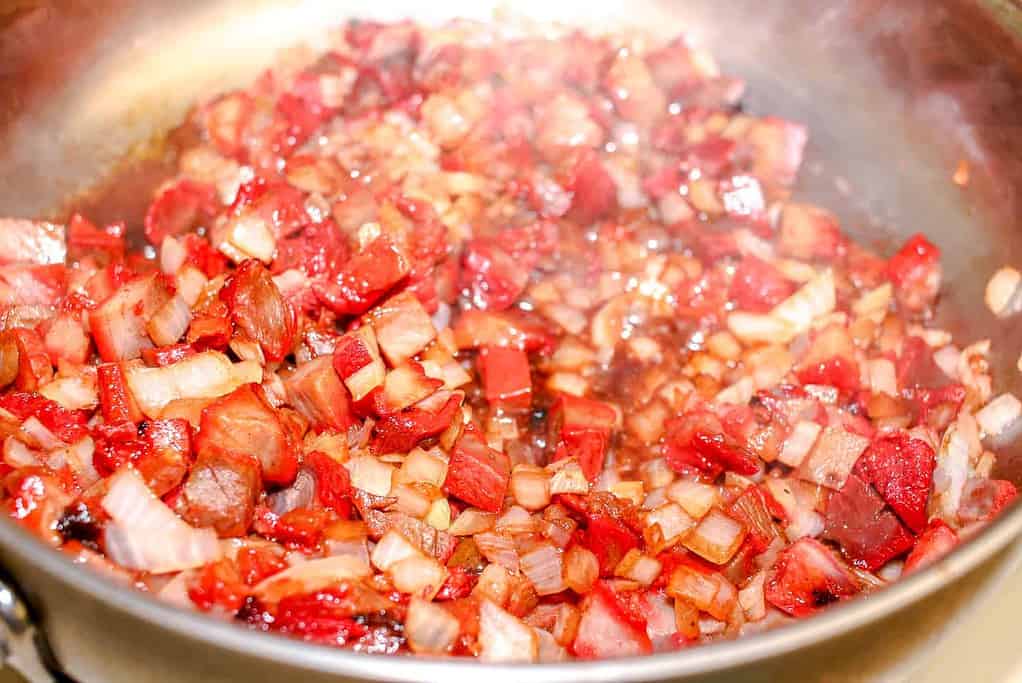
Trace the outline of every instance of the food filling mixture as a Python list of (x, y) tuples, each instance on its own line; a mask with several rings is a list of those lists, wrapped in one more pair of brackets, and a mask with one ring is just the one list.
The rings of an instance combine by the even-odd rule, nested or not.
[[(682, 38), (663, 43), (632, 35), (597, 37), (570, 31), (538, 33), (460, 21), (430, 30), (411, 23), (352, 23), (333, 35), (326, 53), (298, 50), (246, 88), (198, 105), (187, 122), (194, 141), (179, 155), (178, 172), (157, 190), (144, 220), (145, 247), (130, 248), (123, 224), (97, 225), (76, 214), (63, 225), (11, 218), (0, 221), (2, 504), (8, 516), (79, 563), (164, 600), (257, 629), (364, 652), (468, 656), (487, 661), (543, 662), (670, 651), (759, 631), (875, 590), (938, 559), (996, 515), (1017, 495), (1013, 484), (991, 477), (997, 456), (984, 445), (1019, 418), (1019, 400), (992, 392), (987, 341), (957, 341), (930, 323), (941, 287), (940, 250), (921, 233), (885, 255), (848, 240), (833, 213), (791, 197), (808, 135), (799, 123), (742, 111), (743, 84)], [(993, 279), (987, 297), (996, 314), (1012, 309), (1020, 274), (1007, 270)]]

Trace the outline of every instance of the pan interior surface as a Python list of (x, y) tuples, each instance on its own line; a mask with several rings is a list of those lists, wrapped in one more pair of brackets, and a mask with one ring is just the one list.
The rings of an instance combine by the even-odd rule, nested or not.
[[(746, 108), (807, 123), (811, 137), (796, 196), (835, 210), (852, 236), (884, 250), (915, 232), (925, 232), (944, 252), (943, 324), (967, 343), (990, 337), (995, 391), (1022, 392), (1015, 364), (1021, 347), (1009, 324), (997, 323), (981, 303), (985, 281), (1001, 265), (1022, 263), (1022, 238), (1014, 228), (1020, 209), (1016, 188), (1022, 179), (1022, 48), (973, 2), (848, 0), (826, 3), (733, 1), (557, 3), (523, 0), (513, 5), (513, 20), (562, 21), (595, 29), (643, 28), (665, 38), (685, 31), (716, 54), (724, 70), (749, 81)], [(11, 34), (16, 74), (0, 81), (10, 95), (0, 108), (0, 215), (44, 216), (103, 176), (131, 149), (179, 123), (194, 101), (249, 81), (285, 47), (318, 39), (349, 17), (438, 21), (457, 16), (487, 20), (507, 13), (498, 3), (458, 0), (430, 5), (403, 0), (372, 4), (317, 0), (222, 0), (217, 2), (101, 0), (84, 9), (31, 3), (0, 30), (0, 45)], [(200, 638), (231, 654), (229, 661), (248, 660), (253, 680), (270, 680), (271, 662), (351, 680), (472, 680), (483, 671), (465, 662), (367, 658), (252, 633), (159, 604), (81, 571), (8, 524), (0, 525), (0, 557), (46, 617), (57, 612), (53, 591), (69, 585), (68, 602), (148, 621), (148, 644), (159, 636)], [(652, 680), (702, 674), (778, 655), (860, 627), (933, 592), (1002, 549), (1022, 528), (1022, 511), (1017, 506), (938, 566), (874, 595), (786, 629), (676, 654), (589, 664), (487, 668), (485, 675), (495, 681)], [(59, 661), (84, 680), (133, 680), (114, 676), (103, 660), (110, 646), (103, 633), (85, 633), (55, 616), (46, 627)], [(1011, 434), (999, 446), (999, 475), (1022, 485), (1022, 451)], [(973, 169), (968, 187), (955, 186), (951, 176), (962, 159)], [(214, 662), (203, 663), (212, 680), (228, 680)], [(167, 643), (165, 664), (182, 650)], [(44, 35), (67, 37), (67, 41), (37, 40)], [(130, 639), (130, 627), (110, 627)]]

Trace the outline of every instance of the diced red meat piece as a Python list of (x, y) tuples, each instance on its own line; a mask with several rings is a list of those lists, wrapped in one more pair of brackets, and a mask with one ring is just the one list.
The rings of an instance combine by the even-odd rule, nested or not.
[(888, 262), (887, 272), (889, 278), (894, 285), (898, 301), (910, 311), (917, 312), (932, 304), (938, 294), (941, 282), (940, 250), (921, 233), (916, 233), (906, 243)]
[(522, 295), (529, 281), (529, 269), (502, 249), (485, 240), (475, 240), (467, 245), (463, 256), (461, 274), (462, 286), (469, 290), (472, 302), (480, 309), (499, 311), (507, 309)]
[(488, 447), (479, 434), (467, 430), (458, 440), (452, 449), (446, 477), (443, 488), (447, 493), (481, 509), (495, 512), (500, 510), (510, 479), (510, 462), (506, 454)]
[(617, 189), (614, 181), (595, 152), (588, 150), (580, 155), (566, 184), (566, 189), (572, 193), (572, 202), (569, 216), (580, 224), (587, 225), (606, 216), (617, 209)]
[(248, 338), (258, 343), (268, 361), (280, 361), (291, 351), (297, 326), (295, 313), (273, 281), (268, 270), (258, 260), (250, 259), (243, 262), (234, 272), (219, 294), (221, 298), (230, 308), (232, 320), (239, 330)]
[(938, 560), (951, 551), (959, 543), (958, 535), (942, 520), (934, 519), (918, 537), (912, 550), (906, 558), (903, 569), (903, 575), (921, 569)]
[(141, 425), (139, 435), (144, 446), (144, 450), (134, 462), (135, 467), (156, 495), (162, 496), (178, 486), (188, 473), (191, 462), (191, 427), (184, 419), (149, 420)]
[(903, 432), (877, 437), (856, 463), (855, 472), (864, 480), (872, 485), (884, 500), (910, 529), (918, 534), (926, 525), (928, 499), (933, 486), (933, 474), (935, 466), (935, 454), (930, 445)]
[(811, 538), (803, 538), (783, 550), (769, 572), (765, 587), (766, 600), (774, 606), (796, 617), (809, 616), (827, 605), (852, 596), (858, 592), (859, 586), (852, 572), (838, 560), (826, 546)]
[(284, 426), (274, 410), (265, 401), (258, 385), (244, 385), (233, 392), (212, 402), (203, 410), (195, 449), (200, 455), (208, 448), (255, 456), (262, 467), (262, 476), (265, 481), (286, 486), (293, 481), (298, 469), (297, 457)]
[(144, 220), (145, 237), (151, 244), (160, 245), (165, 237), (181, 235), (192, 229), (202, 221), (210, 219), (217, 208), (216, 188), (187, 179), (181, 179), (161, 190), (150, 205)]
[(905, 553), (913, 547), (914, 539), (897, 517), (885, 508), (883, 501), (866, 482), (854, 474), (850, 474), (842, 489), (830, 495), (826, 513), (824, 536), (840, 543), (843, 554), (856, 565), (874, 571), (896, 557)]
[(182, 487), (176, 502), (176, 511), (193, 526), (214, 528), (221, 537), (241, 536), (247, 533), (253, 521), (256, 500), (261, 490), (259, 461), (253, 456), (213, 447), (200, 450), (196, 461)]
[(745, 256), (738, 265), (730, 285), (729, 296), (739, 309), (755, 312), (767, 312), (794, 292), (794, 285), (781, 274), (775, 267), (753, 256)]

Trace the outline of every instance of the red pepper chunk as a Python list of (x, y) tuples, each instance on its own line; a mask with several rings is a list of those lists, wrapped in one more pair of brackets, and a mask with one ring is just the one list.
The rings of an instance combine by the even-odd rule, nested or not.
[(520, 409), (528, 408), (531, 403), (532, 390), (528, 355), (522, 350), (506, 347), (485, 347), (480, 351), (478, 362), (486, 398), (491, 404), (498, 404), (505, 408)]
[(826, 546), (812, 538), (802, 538), (783, 551), (769, 572), (765, 587), (765, 597), (769, 603), (795, 617), (809, 617), (821, 608), (857, 593), (859, 588), (854, 576), (848, 568), (836, 558)]
[(496, 512), (500, 510), (510, 480), (510, 462), (508, 456), (502, 452), (489, 448), (477, 433), (469, 431), (461, 436), (455, 444), (451, 454), (446, 478), (443, 487), (446, 492), (474, 506), (487, 511)]
[(557, 445), (557, 454), (554, 459), (570, 457), (576, 458), (588, 481), (594, 481), (602, 471), (612, 429), (617, 421), (617, 413), (612, 406), (599, 401), (561, 394), (555, 402), (550, 411), (550, 440)]
[(316, 294), (326, 307), (341, 315), (360, 315), (365, 312), (388, 291), (407, 276), (411, 268), (406, 255), (393, 244), (389, 238), (380, 236), (362, 251), (354, 255), (340, 271), (335, 280), (315, 287)]
[(566, 186), (569, 191), (573, 193), (571, 209), (569, 216), (578, 223), (586, 225), (602, 218), (617, 209), (617, 187), (596, 152), (587, 149), (579, 158), (568, 179)]
[[(450, 426), (458, 413), (462, 400), (462, 396), (451, 394), (436, 411), (428, 410), (420, 405), (414, 406), (399, 413), (382, 417), (376, 424), (369, 448), (376, 454), (395, 453), (406, 453), (421, 441), (439, 435)], [(438, 392), (430, 401), (442, 392)]]
[(910, 238), (901, 249), (888, 261), (887, 272), (889, 278), (894, 285), (899, 302), (910, 310), (920, 310), (933, 301), (938, 293), (941, 277), (940, 250), (921, 233), (917, 233)]
[(347, 468), (329, 456), (319, 451), (314, 451), (306, 455), (304, 462), (312, 468), (316, 481), (316, 494), (321, 504), (344, 518), (350, 517), (352, 506), (350, 476)]
[(76, 442), (88, 433), (87, 424), (90, 414), (84, 410), (69, 410), (59, 404), (36, 393), (20, 392), (13, 392), (0, 396), (0, 408), (9, 412), (22, 421), (33, 416), (65, 443), (72, 444)]
[(935, 519), (929, 525), (918, 537), (914, 547), (907, 557), (904, 564), (903, 573), (907, 574), (929, 565), (938, 560), (952, 550), (957, 544), (959, 540), (958, 535), (943, 520)]
[(600, 571), (600, 576), (611, 577), (616, 566), (629, 550), (639, 547), (640, 540), (638, 536), (621, 521), (613, 516), (605, 514), (590, 515), (584, 537), (584, 545), (598, 557)]
[(933, 483), (933, 474), (935, 467), (935, 453), (927, 443), (902, 432), (878, 437), (856, 462), (855, 473), (874, 486), (879, 494), (909, 528), (918, 533), (927, 525), (927, 506)]
[(853, 392), (859, 389), (860, 383), (860, 375), (858, 366), (854, 360), (851, 360), (836, 356), (825, 361), (810, 365), (798, 371), (797, 376), (800, 382), (804, 385), (808, 384), (832, 386), (843, 392)]
[(756, 459), (726, 434), (719, 419), (708, 411), (698, 411), (667, 420), (664, 453), (668, 466), (675, 471), (683, 471), (687, 468), (694, 468), (714, 478), (725, 470), (744, 475), (752, 475), (759, 471), (759, 465)]
[(97, 383), (100, 401), (100, 405), (104, 420), (109, 424), (113, 424), (124, 421), (135, 422), (142, 420), (143, 416), (128, 387), (121, 363), (107, 363), (97, 366)]

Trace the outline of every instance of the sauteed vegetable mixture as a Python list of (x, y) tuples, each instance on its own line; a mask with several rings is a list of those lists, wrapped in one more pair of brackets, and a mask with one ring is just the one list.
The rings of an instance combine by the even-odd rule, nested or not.
[[(162, 599), (259, 629), (365, 652), (447, 654), (493, 661), (549, 661), (645, 654), (756, 632), (874, 590), (939, 558), (1013, 501), (1015, 486), (990, 476), (997, 461), (987, 439), (1008, 429), (1021, 413), (1017, 398), (993, 393), (985, 340), (957, 342), (931, 322), (941, 287), (940, 250), (921, 233), (888, 255), (849, 241), (835, 215), (792, 194), (808, 134), (802, 124), (742, 110), (743, 84), (682, 38), (661, 44), (635, 34), (598, 37), (570, 31), (539, 33), (463, 21), (438, 27), (357, 22), (335, 33), (325, 53), (297, 50), (247, 88), (197, 105), (187, 123), (197, 141), (179, 154), (179, 172), (157, 191), (144, 219), (145, 248), (130, 249), (123, 224), (97, 225), (76, 214), (64, 224), (0, 219), (0, 412), (4, 510), (13, 519), (80, 563)], [(998, 314), (1012, 309), (1019, 278), (1006, 275), (988, 293)]]

